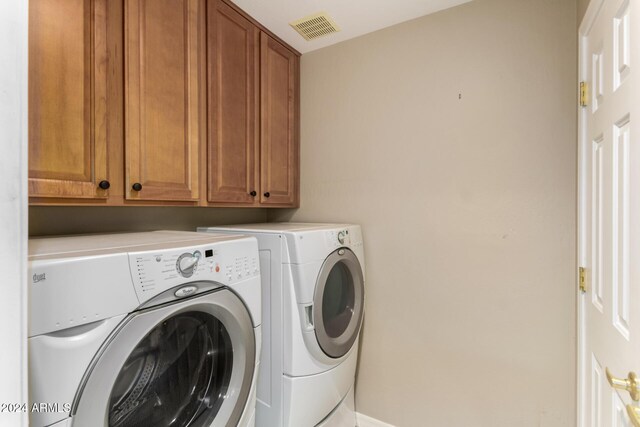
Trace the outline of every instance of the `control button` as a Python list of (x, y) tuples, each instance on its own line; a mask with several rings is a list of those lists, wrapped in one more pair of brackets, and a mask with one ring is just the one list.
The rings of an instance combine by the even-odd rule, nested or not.
[(219, 265), (216, 265), (215, 268), (215, 272), (219, 272), (220, 270), (220, 269)]
[(198, 288), (195, 286), (186, 286), (177, 290), (174, 294), (177, 298), (182, 298), (195, 294)]
[(187, 253), (182, 254), (178, 259), (176, 264), (176, 268), (179, 274), (185, 277), (191, 277), (197, 269), (197, 264), (201, 257), (201, 253), (199, 251), (195, 251), (193, 254)]
[(161, 256), (156, 256), (155, 260), (157, 261), (155, 262), (161, 262), (162, 259)]

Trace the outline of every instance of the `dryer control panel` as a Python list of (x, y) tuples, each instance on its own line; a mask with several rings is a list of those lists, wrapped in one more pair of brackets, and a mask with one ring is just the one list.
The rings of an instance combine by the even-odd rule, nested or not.
[(340, 247), (362, 247), (362, 236), (359, 227), (347, 227), (343, 229), (337, 229), (326, 231), (325, 235), (325, 239), (328, 249), (336, 249)]
[(192, 282), (203, 281), (216, 282), (226, 286), (231, 286), (235, 283), (261, 275), (257, 247), (254, 241), (245, 239), (236, 241), (170, 249), (165, 249), (154, 252), (150, 251), (129, 253), (129, 261), (132, 278), (137, 296), (141, 304), (159, 294), (174, 287)]

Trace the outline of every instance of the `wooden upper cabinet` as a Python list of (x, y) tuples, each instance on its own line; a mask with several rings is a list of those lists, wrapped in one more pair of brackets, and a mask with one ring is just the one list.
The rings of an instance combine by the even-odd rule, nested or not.
[(208, 39), (208, 191), (207, 201), (217, 203), (227, 203), (252, 205), (258, 202), (258, 150), (259, 136), (258, 132), (259, 60), (259, 29), (239, 13), (220, 0), (215, 0), (208, 3), (207, 35)]
[(299, 55), (227, 0), (29, 0), (29, 188), (30, 204), (130, 205), (134, 204), (269, 207), (296, 207), (299, 201)]
[(205, 88), (204, 83), (205, 47), (205, 0), (125, 0), (125, 88), (125, 194), (127, 199), (168, 201), (197, 200), (199, 196), (199, 158), (200, 144), (204, 137)]
[(298, 202), (298, 169), (299, 161), (297, 128), (298, 116), (298, 82), (299, 60), (298, 56), (262, 31), (261, 38), (261, 143), (260, 151), (261, 187), (261, 205), (272, 205), (295, 206)]
[(29, 195), (36, 197), (77, 198), (106, 198), (108, 192), (99, 187), (100, 181), (108, 181), (107, 169), (106, 108), (106, 0), (29, 0)]

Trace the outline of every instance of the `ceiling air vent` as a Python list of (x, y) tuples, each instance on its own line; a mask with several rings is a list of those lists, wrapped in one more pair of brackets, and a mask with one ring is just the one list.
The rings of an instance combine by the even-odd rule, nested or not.
[(296, 21), (291, 22), (290, 25), (307, 41), (311, 40), (333, 33), (340, 31), (340, 29), (329, 15), (323, 12), (322, 12), (305, 17)]

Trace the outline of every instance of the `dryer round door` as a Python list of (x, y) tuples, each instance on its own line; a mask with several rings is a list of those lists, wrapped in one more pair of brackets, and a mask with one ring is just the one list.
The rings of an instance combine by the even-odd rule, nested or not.
[(176, 303), (140, 311), (129, 317), (105, 345), (86, 374), (84, 382), (76, 397), (73, 419), (73, 425), (82, 426), (133, 427), (154, 426), (196, 427), (213, 426), (236, 426), (247, 402), (254, 373), (256, 347), (252, 322), (246, 307), (236, 295), (227, 289), (216, 291)]
[(339, 358), (345, 355), (352, 347), (357, 338), (362, 321), (364, 308), (364, 284), (363, 273), (357, 257), (352, 251), (346, 248), (340, 248), (329, 255), (322, 266), (315, 286), (313, 312), (315, 331), (317, 341), (324, 353), (333, 358)]

